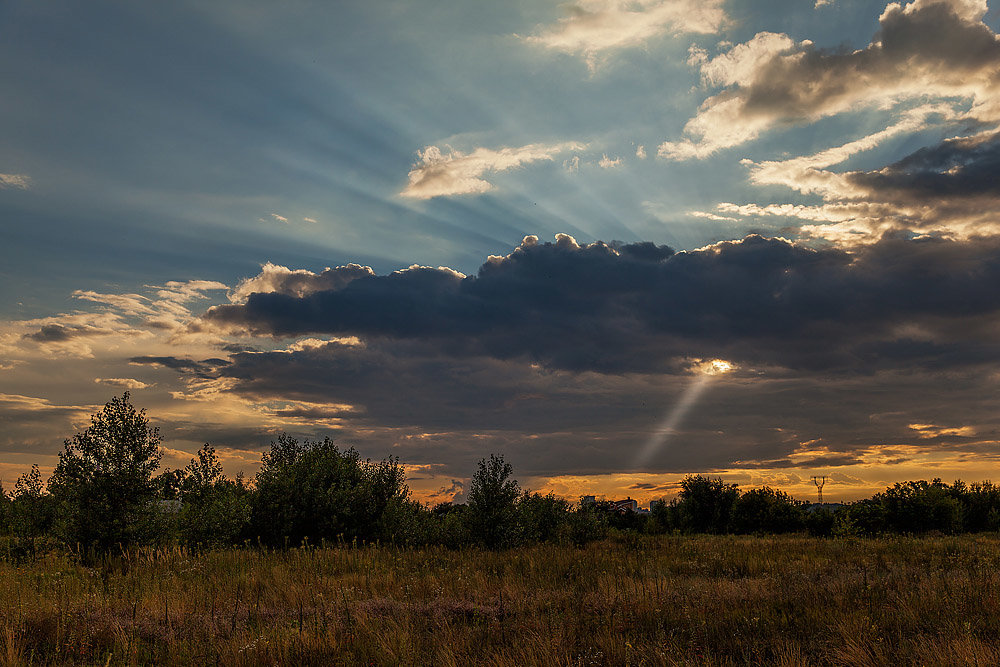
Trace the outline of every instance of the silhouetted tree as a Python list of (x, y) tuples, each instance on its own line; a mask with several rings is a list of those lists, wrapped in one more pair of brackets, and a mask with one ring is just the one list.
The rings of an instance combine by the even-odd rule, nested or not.
[(240, 477), (233, 481), (224, 476), (222, 466), (213, 447), (206, 443), (181, 473), (179, 487), (179, 497), (181, 505), (177, 518), (179, 536), (185, 543), (204, 545), (224, 545), (236, 542), (249, 525), (251, 509), (251, 491)]
[(739, 496), (733, 507), (731, 521), (731, 530), (736, 533), (768, 533), (773, 534), (799, 531), (804, 527), (805, 513), (804, 507), (806, 503), (795, 500), (785, 493), (766, 486), (758, 489), (752, 489)]
[(399, 516), (399, 506), (407, 502), (409, 493), (402, 468), (395, 459), (374, 462), (361, 460), (354, 448), (342, 451), (329, 439), (301, 442), (283, 433), (264, 455), (253, 493), (251, 527), (253, 534), (268, 544), (298, 546), (306, 537), (315, 542), (338, 539), (371, 541), (392, 539), (393, 523)]
[(477, 470), (472, 476), (468, 501), (468, 509), (465, 515), (472, 540), (491, 549), (502, 548), (513, 546), (518, 539), (516, 502), (520, 492), (518, 483), (510, 478), (513, 471), (512, 466), (501, 456), (491, 454), (489, 459), (480, 459)]
[(157, 428), (150, 426), (144, 410), (137, 410), (131, 403), (126, 391), (122, 396), (112, 398), (97, 415), (92, 416), (90, 426), (66, 442), (48, 486), (55, 501), (55, 531), (57, 536), (70, 545), (106, 550), (112, 547), (128, 548), (150, 542), (157, 534), (156, 486), (151, 478), (161, 459), (161, 439)]
[(538, 493), (525, 492), (517, 502), (517, 508), (521, 539), (530, 542), (560, 542), (569, 538), (569, 502), (550, 493), (544, 496)]
[(40, 537), (51, 529), (53, 510), (52, 498), (46, 491), (38, 466), (34, 464), (30, 470), (19, 477), (11, 494), (9, 506), (9, 521), (11, 532), (17, 537), (22, 539)]
[(739, 496), (738, 486), (734, 484), (726, 484), (720, 479), (712, 479), (699, 475), (688, 476), (681, 483), (682, 488), (678, 500), (678, 512), (684, 529), (698, 533), (724, 533), (729, 530), (733, 508)]

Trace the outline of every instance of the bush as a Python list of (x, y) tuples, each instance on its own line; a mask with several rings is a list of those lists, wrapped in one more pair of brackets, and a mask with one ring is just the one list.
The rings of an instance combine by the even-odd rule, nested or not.
[(218, 546), (236, 543), (245, 533), (250, 521), (251, 505), (250, 501), (251, 491), (240, 476), (235, 480), (227, 479), (222, 473), (222, 466), (213, 447), (206, 443), (183, 471), (172, 471), (177, 481), (180, 509), (176, 518), (177, 530), (180, 540), (190, 545)]
[(818, 507), (811, 511), (807, 512), (805, 519), (805, 525), (810, 535), (817, 537), (830, 537), (833, 533), (835, 518), (835, 514), (825, 507)]
[(301, 443), (283, 433), (263, 457), (252, 501), (251, 532), (264, 543), (275, 546), (298, 545), (308, 538), (315, 544), (323, 540), (371, 541), (392, 539), (390, 516), (397, 515), (409, 497), (403, 469), (394, 458), (381, 462), (362, 461), (354, 448), (342, 451), (328, 438), (320, 441)]
[(684, 530), (697, 533), (725, 533), (729, 530), (733, 509), (739, 496), (737, 484), (727, 485), (720, 479), (712, 479), (700, 475), (686, 476), (681, 483), (682, 489), (679, 495), (677, 506), (681, 526)]
[(731, 529), (737, 533), (765, 533), (778, 534), (799, 531), (805, 526), (805, 503), (795, 500), (786, 493), (766, 487), (752, 489), (742, 494), (734, 504), (731, 520)]
[(551, 493), (544, 495), (526, 492), (517, 503), (521, 539), (530, 542), (561, 542), (568, 539), (569, 527), (569, 514), (570, 504), (566, 500), (556, 497)]
[(115, 397), (96, 415), (92, 416), (90, 427), (66, 441), (49, 485), (55, 504), (54, 530), (58, 538), (67, 544), (105, 551), (113, 547), (125, 549), (153, 541), (159, 534), (156, 488), (152, 478), (161, 458), (159, 431), (150, 427), (144, 410), (138, 410), (129, 402), (129, 395), (126, 391), (121, 397)]

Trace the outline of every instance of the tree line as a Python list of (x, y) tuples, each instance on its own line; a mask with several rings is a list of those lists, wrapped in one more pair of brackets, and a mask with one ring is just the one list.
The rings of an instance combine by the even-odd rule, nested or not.
[(66, 441), (52, 476), (44, 483), (37, 465), (19, 478), (9, 493), (0, 486), (0, 530), (17, 549), (33, 551), (39, 543), (60, 545), (83, 554), (176, 543), (197, 547), (248, 545), (279, 548), (327, 544), (389, 543), (413, 546), (435, 544), (457, 547), (472, 545), (498, 549), (539, 542), (584, 544), (614, 531), (653, 533), (782, 533), (807, 531), (816, 536), (978, 532), (1000, 530), (1000, 487), (988, 482), (943, 484), (941, 480), (899, 483), (879, 494), (832, 511), (795, 500), (786, 493), (766, 487), (742, 492), (737, 485), (699, 475), (685, 477), (677, 498), (656, 504), (649, 514), (621, 511), (608, 501), (574, 504), (557, 496), (522, 491), (508, 462), (495, 454), (481, 460), (471, 479), (467, 502), (426, 507), (410, 498), (402, 465), (394, 458), (379, 461), (363, 460), (354, 448), (342, 449), (330, 439), (302, 441), (284, 434), (271, 443), (253, 480), (226, 477), (214, 448), (207, 443), (183, 469), (159, 471), (161, 436), (126, 393), (109, 401), (86, 429)]

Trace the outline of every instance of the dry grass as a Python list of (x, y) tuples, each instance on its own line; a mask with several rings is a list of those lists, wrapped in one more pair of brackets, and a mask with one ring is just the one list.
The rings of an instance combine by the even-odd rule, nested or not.
[(216, 664), (227, 665), (296, 664), (571, 665), (756, 664), (797, 665), (1000, 665), (1000, 538), (974, 537), (829, 541), (797, 537), (650, 537), (595, 543), (584, 549), (543, 545), (499, 553), (438, 549), (340, 548), (285, 551), (225, 550), (194, 555), (179, 549), (111, 559), (89, 568), (57, 554), (20, 564), (0, 561), (0, 664)]

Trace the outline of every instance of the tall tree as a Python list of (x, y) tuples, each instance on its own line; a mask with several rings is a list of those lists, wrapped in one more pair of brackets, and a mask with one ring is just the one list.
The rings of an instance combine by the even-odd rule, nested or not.
[(516, 502), (521, 491), (516, 480), (510, 479), (513, 471), (512, 466), (504, 460), (503, 456), (491, 454), (489, 459), (480, 459), (477, 470), (472, 476), (466, 516), (472, 539), (491, 549), (512, 546), (518, 539), (518, 531)]
[(130, 401), (130, 394), (126, 392), (121, 396), (112, 398), (98, 414), (92, 416), (90, 426), (66, 441), (48, 487), (56, 502), (55, 531), (67, 543), (89, 549), (105, 550), (115, 547), (127, 548), (149, 542), (155, 537), (158, 513), (156, 488), (152, 476), (161, 458), (159, 429), (150, 426), (144, 410), (136, 409)]

